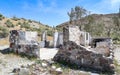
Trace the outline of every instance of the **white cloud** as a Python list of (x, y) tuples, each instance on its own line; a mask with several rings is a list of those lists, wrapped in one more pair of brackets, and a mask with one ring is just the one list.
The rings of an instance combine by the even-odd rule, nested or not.
[(120, 0), (111, 0), (112, 5), (113, 4), (117, 4), (120, 3)]
[(113, 7), (119, 7), (120, 3), (120, 0), (110, 0), (112, 8)]
[[(104, 13), (102, 14), (106, 13), (104, 14), (109, 13), (117, 13), (119, 8), (120, 2), (120, 0), (101, 0), (100, 2), (95, 4), (92, 6), (89, 5), (87, 6), (90, 10), (91, 11), (94, 13), (102, 13), (100, 14)], [(89, 6), (90, 6), (90, 7), (89, 8)]]

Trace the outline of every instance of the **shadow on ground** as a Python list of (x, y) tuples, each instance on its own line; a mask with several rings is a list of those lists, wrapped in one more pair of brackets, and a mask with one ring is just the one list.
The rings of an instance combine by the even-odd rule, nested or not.
[(36, 59), (36, 56), (32, 56), (28, 55), (25, 53), (19, 53), (19, 54), (14, 52), (13, 50), (10, 50), (10, 48), (6, 48), (2, 50), (0, 50), (0, 53), (5, 54), (12, 54), (17, 55), (23, 58), (25, 58), (25, 57), (31, 60), (34, 59)]
[(13, 53), (12, 50), (11, 52), (9, 48), (4, 48), (6, 49), (0, 50), (0, 52), (3, 54), (8, 54)]

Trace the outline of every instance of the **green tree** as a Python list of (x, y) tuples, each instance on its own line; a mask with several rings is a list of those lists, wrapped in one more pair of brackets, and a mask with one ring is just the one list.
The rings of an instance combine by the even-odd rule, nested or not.
[(76, 6), (75, 9), (75, 19), (78, 20), (80, 19), (87, 14), (87, 10), (82, 7), (78, 6)]
[(72, 24), (72, 20), (73, 21), (75, 16), (75, 12), (73, 8), (71, 8), (71, 11), (67, 13), (69, 17), (70, 21), (70, 24)]
[(75, 23), (73, 24), (80, 26), (80, 29), (83, 29), (81, 27), (81, 23), (82, 22), (78, 23), (78, 20), (87, 15), (87, 10), (82, 7), (78, 6), (74, 7), (76, 8), (71, 8), (71, 10), (72, 11), (68, 12), (68, 15), (70, 19), (70, 25), (74, 20)]

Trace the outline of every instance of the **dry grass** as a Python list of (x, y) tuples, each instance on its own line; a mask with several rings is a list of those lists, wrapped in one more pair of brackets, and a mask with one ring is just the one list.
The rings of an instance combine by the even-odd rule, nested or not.
[(47, 37), (48, 41), (52, 41), (53, 39), (53, 37), (51, 36), (49, 36)]
[[(51, 36), (47, 36), (47, 41), (53, 41), (53, 37)], [(38, 41), (41, 41), (41, 37), (42, 36), (38, 37)]]
[(0, 39), (0, 45), (9, 45), (9, 41), (8, 37), (6, 38)]

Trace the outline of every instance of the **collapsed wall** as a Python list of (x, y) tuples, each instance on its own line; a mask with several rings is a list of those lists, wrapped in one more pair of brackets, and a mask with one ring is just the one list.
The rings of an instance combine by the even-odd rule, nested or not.
[(16, 30), (12, 30), (11, 32), (10, 30), (10, 35), (9, 39), (10, 45), (10, 50), (11, 50), (18, 54), (23, 53), (27, 55), (38, 57), (39, 57), (39, 49), (40, 49), (39, 45), (37, 41), (37, 32), (24, 31)]
[[(66, 30), (63, 30), (64, 45), (63, 45), (55, 56), (53, 60), (61, 63), (67, 64), (71, 66), (77, 66), (79, 68), (83, 67), (92, 69), (97, 71), (108, 72), (112, 72), (114, 71), (113, 56), (112, 57), (113, 58), (109, 58), (111, 57), (110, 52), (106, 53), (107, 54), (109, 55), (107, 56), (105, 56), (103, 52), (102, 54), (101, 51), (97, 51), (96, 49), (96, 51), (91, 49), (88, 49), (84, 46), (82, 46), (80, 40), (83, 40), (78, 37), (80, 37), (79, 28), (75, 26), (76, 27), (72, 26), (68, 26), (70, 27), (64, 28)], [(73, 29), (75, 30), (71, 31), (73, 30), (70, 31), (70, 29), (74, 28)], [(108, 52), (110, 49), (111, 48), (108, 48)], [(100, 48), (95, 48), (98, 49)]]
[(114, 71), (113, 60), (111, 58), (105, 57), (101, 54), (96, 53), (91, 51), (89, 51), (82, 47), (71, 41), (68, 42), (66, 42), (66, 43), (59, 51), (56, 55), (53, 60), (61, 63), (65, 63), (69, 65), (73, 66), (75, 65), (79, 68), (83, 67), (93, 69), (93, 70), (107, 72), (105, 71), (112, 72)]

